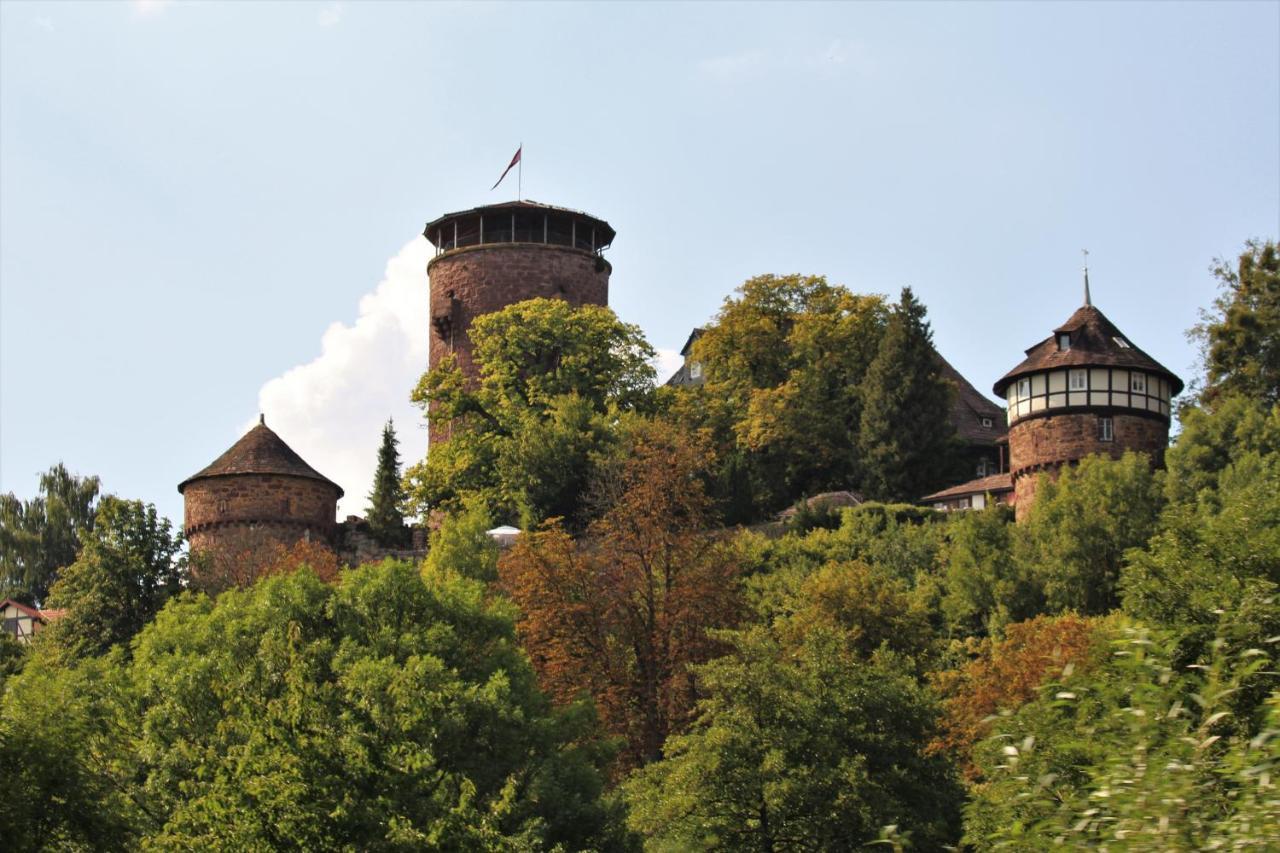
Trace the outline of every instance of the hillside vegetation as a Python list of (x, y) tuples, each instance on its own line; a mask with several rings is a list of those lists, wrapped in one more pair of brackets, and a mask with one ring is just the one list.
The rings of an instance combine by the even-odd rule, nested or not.
[[(1125, 851), (1274, 850), (1280, 827), (1280, 268), (1275, 244), (1249, 243), (1238, 262), (1216, 267), (1223, 291), (1192, 335), (1203, 347), (1203, 371), (1182, 403), (1165, 471), (1153, 471), (1146, 457), (1089, 458), (1041, 486), (1023, 524), (1002, 505), (948, 516), (905, 503), (952, 478), (947, 386), (933, 360), (926, 312), (907, 289), (895, 305), (811, 278), (763, 276), (744, 283), (693, 349), (707, 380), (699, 388), (655, 388), (648, 344), (607, 310), (536, 299), (476, 321), (472, 333), (483, 381), (471, 389), (451, 362), (423, 376), (413, 398), (454, 423), (451, 441), (406, 472), (404, 512), (443, 519), (423, 565), (389, 561), (339, 572), (313, 547), (279, 554), (268, 578), (212, 597), (190, 589), (178, 537), (147, 505), (98, 494), (99, 482), (52, 468), (34, 502), (0, 498), (0, 574), (10, 594), (68, 611), (28, 647), (0, 642), (0, 819), (7, 849), (426, 850), (1041, 850), (1060, 845)], [(802, 511), (785, 530), (760, 524), (807, 495), (834, 488), (859, 490), (876, 500), (843, 512)], [(483, 532), (500, 522), (526, 531), (501, 554)]]

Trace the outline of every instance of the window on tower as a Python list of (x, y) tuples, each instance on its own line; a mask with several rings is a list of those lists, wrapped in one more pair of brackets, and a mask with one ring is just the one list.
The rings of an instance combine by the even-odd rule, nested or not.
[(1114, 440), (1114, 430), (1113, 419), (1109, 417), (1100, 417), (1098, 421), (1098, 437), (1100, 441), (1109, 442)]
[(1070, 371), (1070, 390), (1086, 390), (1087, 386), (1087, 372), (1082, 369), (1074, 369)]
[(1070, 333), (1059, 333), (1057, 337), (1058, 347), (1059, 349), (1064, 351), (1070, 349), (1071, 343), (1071, 337)]

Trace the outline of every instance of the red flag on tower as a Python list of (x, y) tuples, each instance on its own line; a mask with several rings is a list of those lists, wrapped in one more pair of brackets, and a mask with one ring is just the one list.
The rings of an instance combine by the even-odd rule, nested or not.
[(522, 144), (515, 153), (510, 163), (506, 168), (496, 183), (491, 187), (491, 191), (497, 187), (511, 170), (513, 168), (521, 162)]

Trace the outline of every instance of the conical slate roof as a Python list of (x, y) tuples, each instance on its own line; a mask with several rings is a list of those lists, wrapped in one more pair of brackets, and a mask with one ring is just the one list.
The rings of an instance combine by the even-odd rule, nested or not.
[[(1020, 376), (1053, 368), (1095, 366), (1137, 369), (1163, 375), (1171, 381), (1173, 395), (1180, 393), (1184, 384), (1177, 376), (1135, 345), (1098, 309), (1090, 304), (1084, 304), (1048, 337), (1026, 351), (1026, 358), (994, 384), (993, 390), (996, 395), (1003, 396), (1008, 386)], [(1059, 349), (1056, 335), (1064, 332), (1070, 333), (1071, 339), (1069, 349)]]
[(318, 480), (333, 486), (341, 497), (344, 493), (340, 486), (325, 477), (309, 465), (272, 430), (265, 425), (265, 419), (261, 418), (259, 424), (254, 427), (207, 467), (183, 481), (177, 488), (181, 494), (189, 483), (199, 480), (214, 477), (251, 474), (271, 474), (292, 476)]

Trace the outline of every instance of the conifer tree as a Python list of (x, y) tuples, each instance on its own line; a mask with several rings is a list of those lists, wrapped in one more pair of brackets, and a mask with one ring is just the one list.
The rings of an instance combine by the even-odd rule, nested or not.
[(909, 287), (902, 290), (900, 302), (894, 308), (880, 342), (879, 349), (862, 382), (862, 414), (857, 442), (864, 471), (863, 484), (873, 497), (884, 500), (914, 501), (946, 481), (953, 461), (954, 429), (948, 416), (953, 389), (942, 374), (933, 344), (925, 306), (917, 301)]
[(397, 441), (392, 420), (390, 418), (384, 427), (373, 488), (369, 496), (370, 503), (366, 519), (375, 538), (383, 546), (399, 546), (405, 542), (407, 531), (401, 509), (406, 499), (401, 479), (401, 468)]

